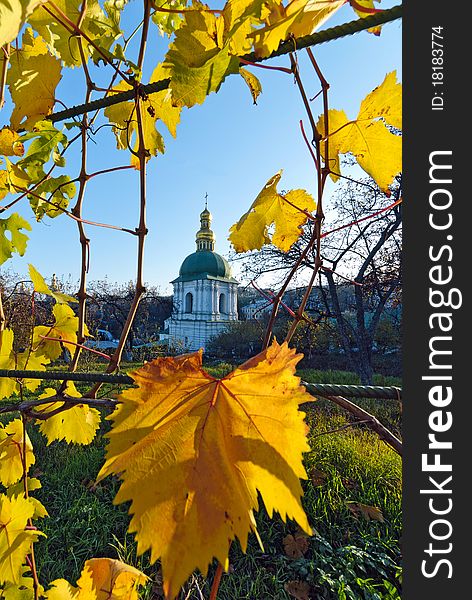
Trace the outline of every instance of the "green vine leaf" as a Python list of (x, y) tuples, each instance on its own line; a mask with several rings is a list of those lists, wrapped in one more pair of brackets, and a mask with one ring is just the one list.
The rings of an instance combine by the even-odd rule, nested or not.
[(38, 222), (46, 215), (50, 218), (54, 218), (62, 214), (68, 208), (70, 200), (73, 199), (76, 193), (76, 185), (66, 174), (61, 176), (48, 178), (35, 187), (34, 193), (28, 194), (29, 201)]
[(36, 183), (46, 178), (44, 167), (51, 159), (57, 161), (57, 155), (60, 151), (60, 148), (64, 149), (67, 147), (68, 141), (64, 133), (55, 128), (51, 122), (46, 120), (35, 123), (32, 131), (27, 133), (20, 138), (23, 143), (30, 141), (25, 155), (22, 159), (18, 161), (17, 166), (26, 172), (30, 178), (32, 183)]
[(0, 47), (13, 41), (18, 35), (22, 27), (27, 19), (35, 9), (39, 5), (47, 1), (45, 0), (16, 0), (8, 1), (2, 0), (0, 3)]
[(183, 16), (179, 13), (177, 11), (181, 9), (185, 9), (188, 5), (188, 0), (167, 0), (164, 2), (159, 2), (159, 8), (169, 9), (176, 12), (169, 12), (159, 11), (156, 7), (156, 11), (152, 14), (152, 20), (157, 27), (161, 35), (171, 36), (183, 23)]
[[(28, 236), (21, 231), (24, 230), (31, 231), (31, 225), (22, 217), (18, 213), (14, 213), (5, 219), (0, 219), (0, 266), (8, 259), (12, 257), (13, 253), (17, 253), (21, 256), (25, 254), (28, 238)], [(6, 232), (10, 232), (7, 238)]]
[[(38, 7), (27, 21), (41, 36), (45, 41), (51, 53), (58, 57), (68, 67), (82, 66), (78, 37), (71, 34), (61, 21), (64, 20), (61, 14), (50, 6), (53, 16), (42, 7)], [(97, 0), (88, 0), (84, 17), (81, 24), (81, 29), (91, 41), (101, 48), (109, 50), (115, 41), (123, 35), (119, 26), (121, 10), (117, 2), (107, 4), (107, 15), (103, 10)], [(82, 0), (56, 0), (54, 3), (67, 18), (74, 24), (78, 22), (81, 14)], [(92, 58), (96, 64), (101, 58), (99, 53), (88, 43), (83, 43), (82, 47), (85, 59)]]

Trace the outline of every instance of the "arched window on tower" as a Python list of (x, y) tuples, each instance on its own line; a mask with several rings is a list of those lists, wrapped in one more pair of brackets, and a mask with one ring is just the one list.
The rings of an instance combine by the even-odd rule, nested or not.
[(219, 297), (219, 312), (224, 314), (227, 313), (226, 299), (226, 295), (223, 293), (221, 293)]
[(189, 292), (186, 294), (185, 301), (185, 313), (192, 313), (193, 311), (193, 296), (191, 292)]

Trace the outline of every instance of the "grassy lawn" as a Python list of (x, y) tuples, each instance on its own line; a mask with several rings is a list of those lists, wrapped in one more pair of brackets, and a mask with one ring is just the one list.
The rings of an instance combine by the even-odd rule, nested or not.
[[(401, 597), (399, 580), (401, 521), (401, 459), (363, 425), (354, 426), (339, 408), (324, 400), (318, 400), (306, 415), (310, 428), (311, 452), (304, 457), (309, 479), (303, 484), (305, 493), (303, 503), (314, 531), (301, 557), (294, 559), (286, 555), (283, 538), (298, 531), (295, 523), (282, 523), (279, 517), (269, 520), (263, 508), (256, 517), (264, 547), (263, 551), (251, 534), (247, 554), (242, 553), (237, 543), (232, 545), (230, 573), (223, 575), (218, 600), (257, 600), (294, 598), (283, 587), (289, 581), (305, 582), (305, 595), (298, 595), (300, 599), (326, 600), (335, 599), (393, 600)], [(35, 427), (29, 432), (35, 449), (36, 463), (30, 472), (41, 479), (42, 489), (34, 493), (45, 504), (50, 516), (40, 524), (47, 537), (36, 544), (36, 556), (42, 584), (63, 577), (75, 584), (86, 558), (105, 556), (118, 557), (148, 573), (152, 580), (142, 598), (156, 600), (163, 597), (160, 592), (160, 574), (158, 565), (150, 565), (147, 554), (137, 559), (132, 535), (126, 534), (128, 520), (127, 505), (113, 506), (112, 501), (119, 485), (117, 480), (109, 478), (95, 487), (93, 482), (103, 460), (105, 443), (100, 435), (87, 447), (56, 443), (46, 446), (45, 440)], [(364, 400), (359, 403), (372, 412), (398, 435), (401, 430), (401, 412), (395, 400)], [(206, 581), (201, 575), (194, 575), (182, 591), (180, 600), (208, 598), (214, 564)], [(303, 380), (315, 382), (359, 383), (353, 373), (300, 371)], [(372, 513), (374, 519), (365, 517), (358, 504), (376, 507), (381, 511)], [(377, 378), (375, 383), (382, 385), (400, 385), (399, 379)], [(229, 365), (211, 369), (213, 375), (222, 375)], [(105, 432), (109, 424), (103, 423), (101, 433)]]

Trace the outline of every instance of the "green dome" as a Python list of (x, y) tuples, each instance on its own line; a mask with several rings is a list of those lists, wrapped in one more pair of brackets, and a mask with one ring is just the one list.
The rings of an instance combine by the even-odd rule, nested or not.
[(209, 250), (200, 250), (186, 257), (182, 264), (178, 276), (188, 278), (191, 276), (194, 278), (200, 278), (197, 276), (208, 275), (214, 277), (231, 278), (231, 271), (229, 263), (221, 255)]

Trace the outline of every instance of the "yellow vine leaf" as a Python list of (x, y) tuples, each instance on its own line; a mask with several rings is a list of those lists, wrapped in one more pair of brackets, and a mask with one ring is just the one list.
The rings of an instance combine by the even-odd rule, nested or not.
[(31, 180), (29, 176), (22, 168), (5, 157), (6, 169), (0, 170), (0, 199), (2, 199), (9, 193), (14, 193), (26, 190)]
[[(27, 471), (35, 463), (35, 459), (31, 442), (27, 433), (25, 438), (23, 434), (23, 422), (19, 419), (15, 419), (7, 424), (6, 426), (0, 425), (0, 482), (6, 487), (17, 482), (23, 475), (23, 460)], [(23, 456), (24, 446), (26, 450), (25, 456)]]
[(252, 51), (253, 39), (248, 35), (252, 33), (254, 26), (262, 24), (261, 15), (264, 5), (263, 0), (228, 0), (224, 7), (222, 15), (225, 23), (225, 30), (227, 33), (229, 54), (236, 56), (244, 56)]
[[(61, 16), (53, 7), (49, 8), (58, 18), (54, 17), (40, 6), (32, 13), (27, 22), (40, 34), (47, 44), (50, 51), (62, 60), (67, 67), (81, 66), (81, 55), (79, 47), (79, 36), (71, 35), (68, 29), (60, 22)], [(88, 0), (84, 16), (81, 22), (81, 30), (106, 53), (112, 45), (122, 34), (119, 25), (119, 11), (115, 10), (111, 2), (107, 14), (103, 11), (98, 0)], [(54, 4), (74, 23), (78, 22), (81, 17), (82, 0), (55, 0)], [(89, 43), (82, 43), (84, 56), (86, 60), (91, 56), (95, 62), (101, 57)]]
[[(14, 369), (16, 365), (15, 362), (15, 356), (13, 350), (14, 331), (10, 329), (6, 329), (0, 332), (0, 369)], [(0, 379), (0, 400), (9, 397), (13, 394), (17, 384), (15, 380), (10, 378), (2, 377)]]
[(78, 301), (73, 297), (50, 289), (42, 276), (31, 263), (28, 266), (29, 271), (29, 275), (34, 287), (35, 292), (47, 295), (53, 298), (59, 304), (72, 302), (76, 303)]
[(159, 70), (166, 73), (171, 79), (170, 87), (174, 106), (190, 106), (201, 104), (211, 92), (216, 92), (227, 75), (238, 72), (239, 64), (238, 59), (229, 53), (229, 40), (227, 34), (224, 15), (217, 16), (207, 11), (208, 5), (197, 2), (194, 6), (203, 10), (185, 13), (185, 22), (176, 32), (174, 41), (170, 46), (163, 66)]
[[(51, 360), (55, 360), (61, 355), (62, 351), (61, 342), (45, 339), (46, 337), (58, 338), (66, 342), (73, 342), (70, 344), (64, 343), (65, 347), (72, 351), (75, 350), (71, 344), (77, 343), (78, 318), (71, 307), (66, 304), (55, 304), (53, 308), (53, 313), (55, 320), (54, 325), (48, 326), (37, 326), (34, 328), (32, 346), (36, 355), (40, 356), (42, 355)], [(85, 335), (88, 335), (88, 329), (85, 325)]]
[[(44, 420), (38, 420), (40, 430), (47, 439), (47, 445), (57, 440), (64, 440), (68, 443), (72, 443), (86, 445), (90, 444), (94, 438), (100, 423), (100, 414), (98, 410), (85, 404), (77, 404), (72, 407), (48, 418)], [(57, 401), (42, 405), (37, 408), (37, 412), (44, 412), (45, 414), (63, 406), (65, 402)], [(73, 383), (68, 381), (65, 392), (67, 396), (80, 399), (81, 395), (76, 389)], [(44, 392), (38, 397), (42, 399), (55, 396), (57, 391), (52, 388), (46, 388)]]
[(150, 549), (152, 563), (161, 557), (166, 598), (174, 598), (195, 567), (205, 573), (213, 557), (227, 568), (230, 543), (236, 536), (245, 552), (249, 530), (257, 532), (253, 511), (258, 509), (258, 491), (271, 518), (275, 510), (284, 519), (294, 519), (307, 533), (311, 530), (301, 504), (302, 489), (298, 478), (307, 478), (302, 462), (302, 453), (308, 451), (304, 414), (298, 410), (299, 404), (311, 398), (295, 375), (295, 367), (302, 356), (286, 345), (274, 344), (219, 381), (202, 370), (202, 352), (177, 357), (156, 359), (131, 374), (139, 388), (126, 390), (120, 397), (120, 403), (110, 418), (113, 422), (105, 463), (98, 476), (98, 481), (111, 474), (117, 474), (123, 481), (114, 502), (132, 501), (130, 511), (133, 515), (129, 530), (136, 533), (138, 554)]
[(0, 154), (6, 156), (22, 156), (24, 153), (24, 147), (20, 140), (19, 134), (15, 131), (8, 127), (3, 127), (0, 131)]
[[(363, 8), (370, 9), (375, 9), (375, 3), (382, 0), (356, 0), (356, 4)], [(367, 17), (371, 12), (362, 10), (354, 5), (354, 6), (351, 5), (353, 9), (358, 16), (358, 17), (363, 18)], [(379, 36), (381, 32), (381, 25), (369, 28), (367, 31), (377, 36)]]
[(27, 18), (34, 10), (38, 6), (47, 0), (0, 0), (0, 47), (13, 41), (18, 35)]
[[(172, 105), (170, 90), (163, 90), (147, 97), (142, 103), (142, 113), (144, 144), (149, 156), (155, 156), (159, 153), (164, 153), (165, 149), (163, 137), (156, 128), (157, 121), (161, 120), (167, 127), (172, 135), (176, 137), (176, 128), (180, 118), (181, 109)], [(137, 153), (139, 143), (138, 138), (138, 124), (134, 102), (123, 102), (104, 109), (104, 114), (113, 125), (113, 129), (116, 137), (118, 150), (132, 148)], [(126, 91), (130, 89), (125, 82), (121, 82), (113, 88), (115, 92)], [(132, 155), (131, 162), (135, 167), (139, 169), (139, 162), (136, 156)]]
[[(316, 209), (316, 204), (312, 196), (302, 189), (292, 190), (282, 195), (277, 190), (277, 185), (281, 177), (282, 169), (269, 180), (254, 201), (250, 208), (230, 230), (229, 240), (237, 253), (261, 248), (265, 244), (274, 244), (285, 252), (296, 242), (302, 232), (303, 225), (307, 222), (308, 214)], [(269, 228), (273, 223), (275, 226), (274, 233), (270, 236)]]
[(0, 169), (0, 200), (1, 200), (9, 193), (10, 189), (9, 190), (8, 174), (6, 170), (2, 169), (1, 171)]
[(249, 36), (254, 39), (254, 50), (257, 57), (267, 57), (278, 48), (281, 42), (292, 36), (301, 37), (312, 34), (316, 30), (346, 2), (342, 0), (292, 0), (286, 7), (277, 1), (269, 0), (266, 4), (268, 13), (265, 19), (265, 26), (254, 30)]
[(138, 586), (144, 585), (148, 579), (146, 575), (137, 569), (118, 560), (106, 558), (95, 558), (86, 561), (81, 576), (77, 582), (79, 592), (76, 600), (138, 600)]
[(63, 579), (56, 580), (51, 583), (51, 587), (45, 594), (46, 600), (138, 600), (138, 587), (145, 584), (148, 579), (146, 575), (137, 569), (118, 560), (107, 558), (94, 558), (86, 561), (76, 588)]
[[(21, 370), (46, 371), (46, 366), (50, 361), (47, 357), (25, 350), (24, 352), (18, 353), (15, 356), (16, 363), (14, 368)], [(30, 391), (35, 391), (41, 384), (41, 379), (31, 379), (25, 378), (21, 380), (23, 385)], [(19, 393), (20, 385), (18, 382), (15, 388), (15, 393)]]
[(246, 69), (240, 66), (239, 73), (243, 78), (249, 89), (253, 99), (254, 104), (257, 104), (257, 99), (262, 92), (262, 87), (259, 79), (252, 73)]
[(37, 540), (39, 536), (44, 534), (38, 531), (24, 530), (29, 520), (34, 515), (34, 507), (30, 500), (20, 496), (9, 498), (5, 495), (0, 495), (0, 583), (10, 582), (14, 584), (20, 583), (23, 572), (22, 566), (25, 560), (26, 555), (30, 552), (31, 544)]
[[(382, 84), (369, 93), (361, 104), (358, 116), (355, 120), (350, 121), (344, 111), (334, 110), (329, 110), (329, 132), (328, 138), (329, 156), (324, 158), (328, 163), (332, 178), (335, 182), (341, 173), (340, 167), (339, 154), (352, 153), (361, 167), (375, 180), (377, 184), (384, 192), (388, 194), (388, 187), (402, 168), (402, 137), (393, 133), (388, 129), (387, 124), (399, 130), (402, 125), (402, 85), (396, 81), (396, 70), (386, 75)], [(324, 114), (318, 119), (317, 128), (326, 139), (326, 130)], [(322, 142), (320, 151), (325, 152), (325, 146)]]
[(16, 129), (22, 128), (31, 129), (35, 123), (42, 120), (51, 113), (55, 100), (55, 90), (62, 77), (60, 61), (49, 53), (45, 43), (40, 37), (34, 37), (32, 31), (29, 27), (23, 35), (21, 47), (13, 51), (10, 60), (11, 65), (7, 75), (7, 79), (14, 107), (11, 117), (11, 128)]
[[(0, 219), (0, 265), (10, 258), (11, 258), (14, 252), (18, 253), (21, 257), (25, 254), (28, 237), (22, 230), (31, 231), (31, 226), (27, 221), (17, 213), (13, 213), (7, 219)], [(10, 232), (8, 238), (6, 232)]]
[[(31, 370), (43, 371), (46, 369), (46, 365), (50, 362), (48, 358), (43, 356), (39, 356), (28, 350), (15, 354), (13, 347), (14, 334), (12, 330), (7, 329), (0, 332), (0, 368), (9, 370), (14, 369), (23, 370), (27, 368)], [(9, 378), (0, 378), (0, 399), (19, 393), (20, 388), (20, 384), (17, 379)], [(21, 382), (29, 391), (35, 391), (42, 381), (38, 379), (22, 379)]]
[(308, 0), (305, 4), (302, 12), (290, 28), (290, 34), (296, 38), (312, 34), (317, 30), (340, 8), (345, 4), (345, 0)]
[[(30, 501), (34, 507), (33, 519), (42, 518), (49, 516), (47, 511), (43, 504), (36, 498), (28, 495)], [(23, 480), (22, 480), (8, 487), (6, 491), (7, 496), (10, 498), (20, 495), (25, 498), (25, 485)], [(26, 477), (26, 483), (28, 494), (33, 491), (41, 488), (41, 482), (36, 478), (32, 478)]]
[(50, 582), (50, 589), (45, 592), (44, 597), (48, 600), (77, 600), (78, 596), (78, 589), (70, 584), (69, 582), (63, 579), (58, 579)]
[[(7, 582), (3, 586), (0, 586), (0, 600), (34, 600), (34, 581), (32, 577), (28, 566), (23, 566), (21, 576), (18, 583)], [(44, 591), (43, 586), (39, 584), (38, 589), (39, 597), (43, 598)]]

